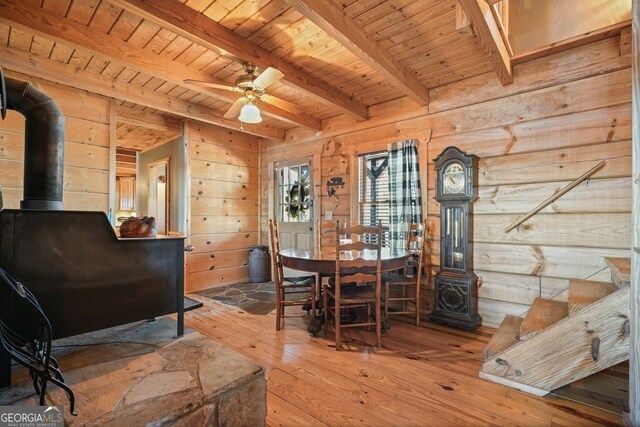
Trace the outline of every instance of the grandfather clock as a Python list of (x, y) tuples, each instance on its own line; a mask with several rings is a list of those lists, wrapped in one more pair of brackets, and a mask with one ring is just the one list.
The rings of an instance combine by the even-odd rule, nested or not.
[(477, 298), (478, 278), (473, 270), (472, 220), (473, 204), (477, 198), (477, 172), (478, 156), (469, 155), (455, 147), (449, 146), (435, 159), (436, 177), (436, 199), (440, 205), (440, 270), (435, 277), (435, 308), (429, 319), (434, 322), (467, 330), (475, 331), (480, 324), (481, 319), (477, 311)]

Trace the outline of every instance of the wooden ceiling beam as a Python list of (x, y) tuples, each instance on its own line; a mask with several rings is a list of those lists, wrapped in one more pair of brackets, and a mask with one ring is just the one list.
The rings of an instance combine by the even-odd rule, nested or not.
[(504, 86), (513, 82), (513, 73), (511, 59), (509, 55), (508, 50), (501, 36), (499, 28), (492, 15), (490, 7), (485, 0), (459, 0), (460, 5), (462, 6), (466, 15), (471, 21), (476, 34), (480, 39), (490, 59), (493, 64), (499, 79)]
[(329, 1), (307, 0), (287, 0), (290, 4), (329, 35), (388, 80), (410, 98), (422, 106), (428, 105), (428, 88), (423, 85), (412, 72), (408, 70), (393, 58), (389, 53), (370, 37), (350, 18), (341, 10), (337, 4)]
[[(47, 10), (29, 7), (20, 0), (1, 0), (0, 5), (0, 22), (23, 29), (49, 39), (80, 49), (88, 51), (102, 58), (151, 75), (174, 84), (204, 93), (226, 102), (234, 103), (241, 94), (223, 90), (209, 89), (184, 83), (184, 80), (192, 79), (227, 85), (228, 82), (216, 79), (209, 75), (148, 51), (131, 45), (113, 36), (95, 30)], [(320, 120), (306, 114), (261, 102), (260, 109), (266, 115), (293, 124), (306, 127), (318, 131), (322, 130)]]
[(0, 56), (3, 68), (38, 78), (87, 91), (93, 93), (149, 107), (183, 117), (250, 134), (257, 136), (280, 141), (284, 140), (284, 131), (265, 126), (244, 124), (241, 131), (237, 122), (225, 119), (216, 111), (211, 109), (176, 98), (150, 91), (141, 87), (119, 82), (105, 76), (76, 68), (58, 61), (52, 60), (15, 48), (0, 45)]
[(116, 118), (117, 122), (146, 128), (173, 134), (182, 134), (182, 126), (179, 120), (165, 116), (122, 106), (118, 106), (116, 109)]
[(151, 2), (147, 0), (110, 0), (110, 2), (180, 35), (213, 51), (227, 53), (263, 68), (272, 67), (276, 68), (285, 74), (283, 81), (315, 97), (323, 102), (334, 106), (347, 113), (363, 119), (368, 119), (368, 107), (364, 104), (348, 95), (330, 86), (330, 84), (312, 76), (304, 70), (274, 55), (265, 49), (252, 43), (236, 33), (186, 5), (174, 0), (155, 0)]

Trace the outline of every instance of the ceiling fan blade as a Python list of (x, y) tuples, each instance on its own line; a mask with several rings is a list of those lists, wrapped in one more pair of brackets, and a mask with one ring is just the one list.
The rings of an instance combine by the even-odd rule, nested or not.
[(253, 82), (254, 86), (255, 86), (261, 89), (265, 89), (266, 88), (273, 83), (284, 77), (284, 74), (278, 70), (272, 67), (269, 67), (256, 78)]
[(189, 84), (206, 87), (219, 89), (231, 91), (238, 91), (238, 88), (234, 86), (225, 85), (203, 81), (193, 80), (187, 79), (189, 80), (184, 80), (184, 83)]
[(264, 94), (260, 96), (260, 100), (266, 103), (280, 108), (295, 114), (304, 114), (303, 110), (298, 106), (294, 104), (277, 97), (268, 94)]
[(246, 98), (244, 97), (240, 97), (226, 112), (223, 117), (227, 119), (232, 119), (236, 117), (239, 113), (241, 109), (245, 104), (246, 102)]

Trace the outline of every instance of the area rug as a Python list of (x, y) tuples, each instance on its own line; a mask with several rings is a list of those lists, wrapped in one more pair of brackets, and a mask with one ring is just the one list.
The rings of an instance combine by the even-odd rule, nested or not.
[(273, 282), (267, 282), (263, 283), (249, 283), (228, 285), (205, 290), (195, 293), (198, 295), (218, 301), (224, 304), (236, 307), (248, 313), (256, 315), (264, 315), (268, 314), (275, 309), (276, 303), (276, 297), (275, 286)]

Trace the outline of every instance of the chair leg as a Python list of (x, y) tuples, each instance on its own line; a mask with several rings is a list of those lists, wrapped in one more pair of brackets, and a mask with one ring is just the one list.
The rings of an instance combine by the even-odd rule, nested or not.
[(315, 279), (313, 285), (312, 283), (311, 292), (311, 305), (312, 309), (311, 313), (312, 315), (312, 319), (315, 319), (317, 310), (316, 304), (317, 294), (319, 287), (321, 279), (319, 274), (316, 274), (314, 278)]
[(277, 289), (276, 296), (276, 331), (280, 331), (281, 329), (281, 320), (283, 313), (282, 314), (283, 308), (282, 303), (283, 297), (282, 293), (282, 289), (278, 287)]
[(376, 332), (377, 346), (379, 349), (381, 346), (381, 334), (382, 330), (381, 301), (380, 295), (381, 291), (379, 282), (376, 288), (375, 311), (376, 320), (375, 324), (376, 328)]
[(335, 345), (336, 351), (341, 350), (341, 329), (340, 331), (341, 323), (341, 313), (339, 301), (339, 297), (336, 296), (334, 305), (334, 309), (335, 313), (334, 312), (335, 332), (334, 331), (335, 339)]
[(416, 309), (415, 322), (416, 326), (419, 326), (420, 322), (420, 288), (419, 284), (416, 284), (415, 297), (415, 311)]
[(385, 317), (389, 318), (388, 317), (388, 309), (389, 305), (390, 289), (390, 284), (389, 282), (385, 282), (385, 302), (384, 309)]
[(328, 297), (327, 292), (328, 291), (324, 290), (322, 291), (323, 297), (323, 307), (324, 321), (324, 325), (325, 337), (328, 336), (329, 311), (328, 306)]

